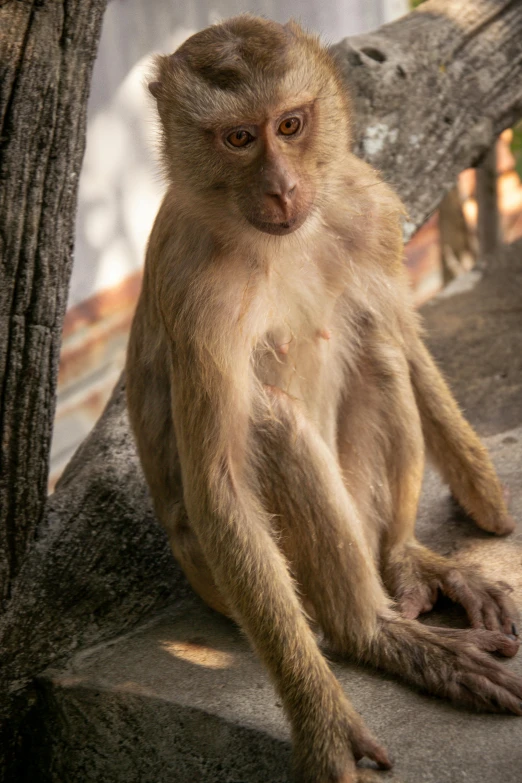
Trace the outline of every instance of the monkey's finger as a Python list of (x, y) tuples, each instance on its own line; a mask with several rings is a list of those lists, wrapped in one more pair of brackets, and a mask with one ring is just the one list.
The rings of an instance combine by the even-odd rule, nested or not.
[(441, 581), (441, 588), (444, 594), (448, 596), (452, 601), (461, 605), (465, 610), (472, 627), (477, 628), (483, 628), (482, 605), (480, 594), (470, 588), (463, 574), (458, 569), (451, 569), (444, 577)]
[(500, 608), (496, 601), (489, 596), (484, 599), (482, 608), (483, 622), (485, 628), (490, 631), (503, 631), (503, 616)]
[(391, 769), (393, 763), (384, 747), (378, 743), (376, 739), (366, 731), (363, 735), (358, 737), (357, 742), (353, 747), (353, 753), (357, 762), (364, 757), (368, 758), (376, 763), (380, 769), (386, 770)]
[(482, 610), (482, 603), (466, 584), (460, 586), (458, 590), (452, 591), (447, 593), (450, 598), (461, 605), (465, 610), (472, 627), (480, 629), (484, 628), (484, 624)]
[(487, 590), (487, 594), (483, 597), (483, 619), (485, 627), (490, 630), (500, 630), (508, 635), (517, 636), (513, 631), (517, 631), (516, 621), (518, 620), (518, 612), (515, 604), (511, 597), (495, 587), (492, 587)]
[(471, 641), (480, 649), (489, 652), (495, 652), (505, 657), (513, 657), (518, 651), (520, 646), (520, 642), (516, 637), (506, 635), (501, 631), (481, 631), (477, 630), (470, 632), (471, 636)]
[(520, 642), (517, 637), (512, 636), (508, 636), (502, 631), (492, 631), (480, 629), (464, 629), (442, 628), (430, 626), (430, 630), (440, 636), (453, 639), (458, 642), (467, 642), (474, 645), (480, 650), (491, 653), (497, 653), (504, 657), (513, 657), (518, 651), (520, 646)]
[(500, 621), (501, 629), (507, 634), (518, 636), (517, 624), (519, 617), (519, 613), (515, 603), (509, 594), (512, 590), (494, 586), (489, 588), (488, 592), (490, 599), (494, 601), (498, 609), (498, 613)]
[(501, 664), (478, 651), (470, 654), (470, 663), (461, 674), (476, 676), (484, 678), (490, 683), (491, 687), (499, 687), (508, 693), (519, 702), (522, 710), (522, 678), (512, 673)]
[(431, 611), (436, 602), (438, 589), (436, 585), (427, 584), (418, 586), (415, 590), (405, 592), (398, 600), (401, 614), (404, 618), (414, 620), (421, 614)]

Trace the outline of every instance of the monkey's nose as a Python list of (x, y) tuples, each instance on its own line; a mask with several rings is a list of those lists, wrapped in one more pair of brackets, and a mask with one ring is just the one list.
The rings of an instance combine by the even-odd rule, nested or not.
[(296, 183), (292, 180), (283, 180), (273, 184), (271, 188), (265, 194), (269, 201), (277, 206), (282, 213), (285, 219), (288, 217), (296, 192)]

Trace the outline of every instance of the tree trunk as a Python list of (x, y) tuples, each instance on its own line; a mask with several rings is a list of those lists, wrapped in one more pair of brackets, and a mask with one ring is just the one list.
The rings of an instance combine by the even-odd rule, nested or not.
[[(168, 600), (180, 600), (185, 583), (167, 548), (166, 538), (155, 521), (128, 427), (122, 383), (116, 390), (100, 423), (75, 455), (43, 513), (60, 330), (68, 282), (77, 178), (83, 147), (87, 86), (105, 0), (64, 0), (60, 3), (9, 3), (0, 8), (2, 29), (16, 30), (16, 38), (0, 43), (0, 63), (7, 76), (2, 83), (2, 196), (0, 212), (4, 280), (0, 290), (5, 297), (1, 355), (4, 371), (0, 409), (2, 420), (2, 545), (7, 553), (1, 567), (5, 596), (10, 599), (0, 625), (0, 675), (6, 697), (0, 707), (0, 715), (9, 716), (11, 701), (49, 661), (66, 656), (79, 645), (95, 642), (119, 633)], [(411, 235), (438, 205), (462, 169), (475, 165), (501, 131), (522, 117), (522, 3), (509, 0), (431, 0), (415, 12), (373, 34), (342, 42), (334, 47), (354, 102), (356, 148), (396, 188), (410, 212), (404, 234)]]
[(6, 605), (27, 549), (44, 514), (62, 324), (65, 311), (72, 258), (78, 179), (84, 150), (86, 110), (91, 74), (106, 0), (47, 2), (34, 1), (1, 3), (0, 14), (0, 168), (0, 607)]

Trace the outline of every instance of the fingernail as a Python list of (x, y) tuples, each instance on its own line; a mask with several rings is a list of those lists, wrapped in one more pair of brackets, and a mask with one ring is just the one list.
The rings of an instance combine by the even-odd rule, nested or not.
[(507, 638), (514, 641), (517, 641), (517, 637), (513, 635), (509, 634), (507, 634)]
[(514, 622), (512, 625), (512, 633), (516, 636), (518, 636), (518, 631), (517, 627)]

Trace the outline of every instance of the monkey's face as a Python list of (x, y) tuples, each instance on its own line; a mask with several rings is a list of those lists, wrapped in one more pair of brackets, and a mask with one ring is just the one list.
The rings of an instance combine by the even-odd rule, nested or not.
[(247, 122), (231, 127), (222, 127), (214, 132), (214, 148), (225, 164), (221, 186), (235, 202), (236, 207), (247, 221), (258, 230), (272, 235), (285, 235), (293, 232), (305, 222), (314, 200), (315, 190), (312, 179), (305, 163), (313, 129), (313, 103), (277, 110), (256, 123)]
[(292, 23), (286, 26), (245, 16), (202, 31), (186, 41), (174, 55), (157, 59), (157, 80), (149, 86), (156, 99), (164, 131), (164, 157), (169, 177), (187, 210), (228, 237), (246, 224), (263, 233), (280, 236), (290, 234), (302, 226), (334, 189), (340, 155), (349, 150), (349, 133), (346, 97), (333, 62), (317, 40)]

